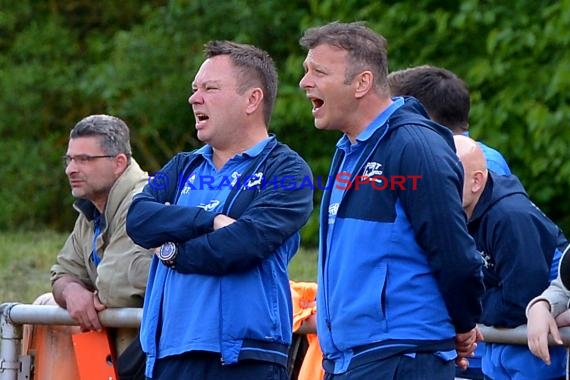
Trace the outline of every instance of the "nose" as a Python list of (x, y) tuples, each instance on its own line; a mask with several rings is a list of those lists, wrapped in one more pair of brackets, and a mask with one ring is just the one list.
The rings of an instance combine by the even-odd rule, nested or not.
[(77, 165), (75, 162), (75, 160), (70, 160), (68, 164), (65, 165), (65, 174), (69, 176), (72, 172), (73, 173), (77, 171)]
[(190, 95), (188, 99), (188, 103), (191, 105), (198, 103), (199, 97), (199, 91), (197, 90)]
[(313, 87), (313, 83), (310, 79), (309, 72), (305, 73), (299, 82), (299, 86), (301, 89), (305, 89), (311, 87)]

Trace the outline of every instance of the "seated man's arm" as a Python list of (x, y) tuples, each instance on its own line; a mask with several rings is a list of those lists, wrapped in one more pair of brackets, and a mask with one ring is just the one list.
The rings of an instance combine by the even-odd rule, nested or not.
[(527, 323), (528, 346), (532, 353), (549, 365), (550, 359), (548, 344), (548, 335), (551, 334), (555, 342), (559, 344), (563, 344), (559, 332), (558, 327), (566, 326), (570, 325), (570, 310), (568, 310), (568, 305), (570, 298), (570, 291), (563, 284), (559, 275), (541, 294), (530, 301), (526, 309)]
[(77, 236), (79, 230), (78, 225), (80, 221), (76, 221), (76, 227), (65, 243), (57, 258), (57, 263), (51, 267), (51, 271), (52, 293), (57, 304), (66, 309), (72, 318), (79, 323), (82, 330), (100, 330), (102, 327), (98, 318), (97, 312), (104, 309), (95, 292), (95, 289), (88, 271), (85, 265), (85, 259), (82, 254), (82, 248), (80, 242), (81, 238)]
[(94, 330), (100, 331), (102, 326), (98, 318), (98, 312), (104, 310), (105, 307), (98, 298), (97, 293), (89, 290), (76, 278), (70, 275), (63, 275), (53, 282), (52, 290), (55, 301), (62, 307), (66, 309), (70, 315), (80, 326), (83, 331)]
[(550, 306), (547, 300), (538, 300), (531, 305), (527, 311), (528, 322), (527, 323), (528, 347), (533, 354), (544, 361), (546, 364), (550, 365), (550, 359), (548, 343), (548, 338), (549, 334), (552, 334), (553, 340), (557, 343), (562, 345), (563, 343), (555, 320), (550, 311)]

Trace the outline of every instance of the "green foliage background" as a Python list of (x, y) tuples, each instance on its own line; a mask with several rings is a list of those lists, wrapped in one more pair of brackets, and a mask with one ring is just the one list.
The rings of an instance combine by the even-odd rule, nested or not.
[[(392, 1), (330, 0), (232, 0), (122, 0), (43, 0), (0, 0), (0, 179), (0, 230), (52, 228), (69, 231), (75, 217), (70, 205), (72, 201), (59, 157), (65, 152), (68, 132), (75, 122), (91, 113), (110, 113), (126, 119), (132, 130), (134, 155), (149, 173), (158, 170), (176, 151), (193, 149), (201, 144), (195, 138), (193, 117), (187, 102), (193, 77), (202, 59), (202, 45), (210, 39), (230, 39), (260, 46), (276, 59), (280, 76), (280, 90), (271, 130), (305, 157), (316, 175), (326, 175), (331, 154), (338, 135), (314, 130), (309, 104), (298, 87), (304, 55), (297, 42), (304, 29), (334, 20), (347, 21), (363, 20), (388, 39), (391, 70), (422, 64), (440, 65), (457, 73), (469, 84), (472, 95), (471, 135), (500, 150), (538, 205), (570, 234), (570, 204), (566, 202), (570, 181), (568, 154), (570, 107), (570, 0), (541, 2), (510, 0), (499, 2), (472, 0), (457, 1), (435, 0)], [(316, 244), (316, 211), (303, 233), (305, 244)], [(316, 206), (321, 195), (315, 194)]]

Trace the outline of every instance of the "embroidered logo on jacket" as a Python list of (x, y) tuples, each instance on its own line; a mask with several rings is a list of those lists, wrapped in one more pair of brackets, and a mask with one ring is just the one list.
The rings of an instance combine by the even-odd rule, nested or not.
[(336, 203), (329, 205), (328, 212), (328, 224), (334, 224), (339, 207), (340, 204), (339, 203)]
[(231, 176), (231, 187), (234, 188), (237, 182), (240, 178), (241, 177), (241, 173), (234, 171)]
[(383, 166), (381, 163), (375, 162), (368, 162), (364, 168), (363, 173), (363, 177), (367, 177), (374, 181), (380, 185), (383, 183), (383, 179), (378, 177), (374, 178), (372, 177), (378, 176), (382, 176), (383, 174)]
[(211, 200), (209, 203), (205, 204), (201, 204), (197, 207), (203, 208), (206, 211), (213, 211), (220, 203), (220, 201), (218, 200)]
[(254, 174), (247, 178), (247, 182), (244, 186), (245, 189), (250, 189), (256, 186), (260, 186), (262, 183), (263, 178), (263, 174), (262, 172), (258, 172)]

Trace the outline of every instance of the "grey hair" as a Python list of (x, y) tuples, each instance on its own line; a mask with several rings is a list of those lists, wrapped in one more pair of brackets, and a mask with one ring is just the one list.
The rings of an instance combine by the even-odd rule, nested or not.
[(130, 132), (126, 123), (122, 120), (113, 116), (101, 114), (97, 115), (91, 115), (84, 118), (77, 123), (70, 132), (70, 139), (82, 137), (99, 137), (101, 147), (106, 155), (117, 155), (122, 153), (128, 156), (129, 164), (132, 153), (130, 142)]

